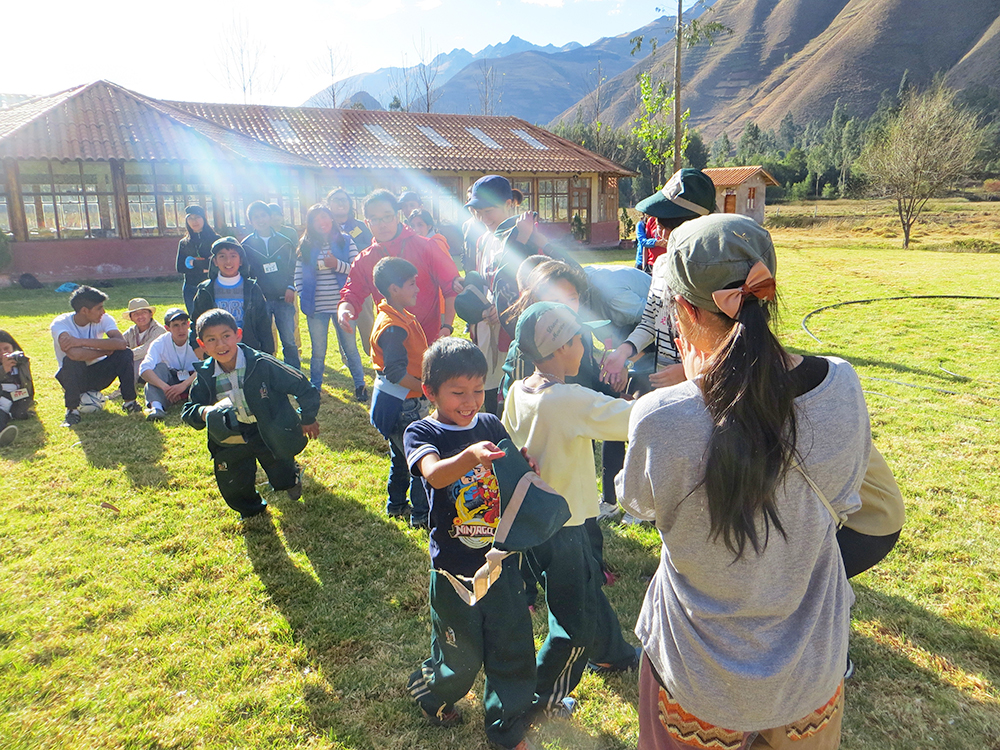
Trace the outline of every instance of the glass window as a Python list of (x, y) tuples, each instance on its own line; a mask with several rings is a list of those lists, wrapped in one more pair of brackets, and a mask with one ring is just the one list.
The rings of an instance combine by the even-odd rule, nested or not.
[[(6, 191), (6, 179), (0, 179), (0, 231), (7, 233), (11, 232), (10, 220), (8, 210)], [(0, 171), (0, 178), (5, 176)]]
[(569, 202), (569, 181), (565, 179), (538, 179), (538, 213), (541, 220), (549, 222), (568, 222), (569, 218), (568, 206)]
[(30, 239), (58, 239), (109, 237), (116, 236), (110, 170), (110, 164), (104, 163), (26, 161), (18, 164), (27, 224)]
[(156, 214), (156, 202), (154, 177), (152, 164), (127, 162), (124, 167), (131, 228), (133, 236), (158, 236), (160, 232)]
[(756, 202), (756, 189), (757, 188), (753, 187), (748, 188), (747, 209), (750, 210), (754, 210)]
[(512, 188), (519, 190), (524, 195), (524, 199), (521, 205), (521, 210), (524, 211), (532, 210), (533, 203), (532, 198), (532, 181), (529, 179), (513, 179), (511, 182)]

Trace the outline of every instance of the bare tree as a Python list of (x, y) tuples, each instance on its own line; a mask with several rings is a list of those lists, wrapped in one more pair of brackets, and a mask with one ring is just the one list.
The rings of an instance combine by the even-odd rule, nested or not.
[(955, 106), (953, 93), (939, 78), (925, 91), (910, 90), (905, 94), (900, 110), (887, 124), (883, 132), (867, 145), (856, 166), (868, 179), (874, 194), (894, 199), (904, 235), (903, 248), (909, 247), (912, 227), (930, 199), (970, 174), (986, 141), (986, 132), (976, 116)]
[(345, 89), (348, 82), (343, 78), (349, 67), (349, 61), (342, 49), (327, 45), (325, 53), (321, 58), (313, 63), (312, 68), (330, 81), (329, 85), (313, 97), (311, 101), (318, 107), (334, 108), (345, 106)]
[(412, 71), (407, 65), (405, 53), (401, 55), (401, 67), (391, 69), (388, 77), (389, 93), (392, 100), (388, 108), (395, 111), (409, 111), (415, 98), (416, 82)]
[(415, 71), (416, 87), (421, 98), (419, 103), (423, 104), (426, 112), (430, 113), (435, 102), (440, 98), (441, 94), (436, 85), (439, 72), (437, 66), (433, 64), (436, 54), (423, 32), (421, 32), (419, 43), (415, 41), (414, 45), (419, 61)]
[(476, 84), (479, 95), (480, 109), (481, 114), (491, 116), (500, 115), (502, 107), (503, 76), (489, 60), (481, 59), (478, 63), (478, 68), (480, 75), (477, 79)]
[(251, 25), (244, 15), (236, 13), (218, 38), (223, 41), (217, 46), (217, 58), (221, 81), (229, 90), (239, 92), (245, 104), (273, 94), (278, 90), (283, 74), (275, 67), (267, 64), (266, 45), (252, 33)]

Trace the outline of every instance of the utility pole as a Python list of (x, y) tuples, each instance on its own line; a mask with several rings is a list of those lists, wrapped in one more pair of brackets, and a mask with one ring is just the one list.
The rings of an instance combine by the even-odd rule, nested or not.
[(675, 32), (674, 86), (674, 152), (673, 167), (675, 172), (681, 169), (682, 159), (682, 145), (683, 141), (682, 132), (681, 85), (681, 49), (683, 34), (682, 11), (682, 0), (678, 0), (677, 5), (676, 27)]

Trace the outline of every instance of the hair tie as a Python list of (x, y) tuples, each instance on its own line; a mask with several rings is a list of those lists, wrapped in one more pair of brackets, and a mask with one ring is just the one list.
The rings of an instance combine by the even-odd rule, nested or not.
[(712, 293), (712, 298), (721, 311), (733, 320), (737, 320), (745, 299), (752, 296), (762, 300), (773, 301), (776, 295), (776, 286), (774, 278), (764, 263), (759, 260), (751, 269), (745, 282), (739, 288), (719, 290)]

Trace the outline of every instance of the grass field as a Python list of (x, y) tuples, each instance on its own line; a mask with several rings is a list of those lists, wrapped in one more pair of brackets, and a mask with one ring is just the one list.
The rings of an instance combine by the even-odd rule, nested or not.
[[(447, 731), (424, 725), (404, 690), (405, 679), (429, 650), (426, 535), (382, 515), (387, 449), (351, 396), (349, 378), (332, 347), (320, 417), (321, 435), (300, 457), (307, 475), (301, 502), (271, 496), (272, 515), (243, 525), (216, 494), (203, 434), (182, 424), (175, 410), (161, 425), (123, 415), (115, 404), (71, 430), (59, 427), (63, 414), (47, 322), (67, 308), (67, 297), (50, 291), (0, 290), (0, 327), (13, 330), (34, 360), (39, 418), (22, 423), (18, 443), (0, 453), (3, 506), (0, 527), (0, 748), (435, 748), (465, 750), (486, 747), (478, 701), (482, 681), (462, 704), (467, 722)], [(869, 237), (842, 223), (775, 230), (785, 341), (794, 350), (848, 358), (863, 376), (876, 442), (893, 467), (907, 501), (908, 517), (900, 543), (884, 563), (853, 581), (857, 595), (851, 649), (859, 670), (848, 686), (843, 747), (849, 750), (932, 748), (991, 750), (1000, 748), (1000, 394), (1000, 310), (995, 300), (923, 299), (845, 306), (818, 313), (808, 323), (819, 344), (798, 325), (809, 310), (847, 300), (930, 294), (1000, 296), (1000, 255), (898, 250), (896, 239)], [(578, 690), (579, 708), (573, 721), (547, 724), (532, 735), (546, 748), (632, 748), (637, 741), (636, 678), (586, 676)], [(629, 634), (658, 556), (658, 538), (649, 528), (606, 526), (608, 562), (619, 572), (619, 583), (606, 590)], [(115, 317), (132, 296), (144, 295), (161, 309), (180, 300), (180, 283), (118, 284), (108, 288)], [(987, 236), (998, 215), (985, 205), (968, 236)], [(932, 223), (917, 236), (923, 243), (965, 235)], [(621, 253), (583, 259), (603, 262), (627, 258)], [(535, 635), (544, 637), (545, 615), (538, 613)]]

